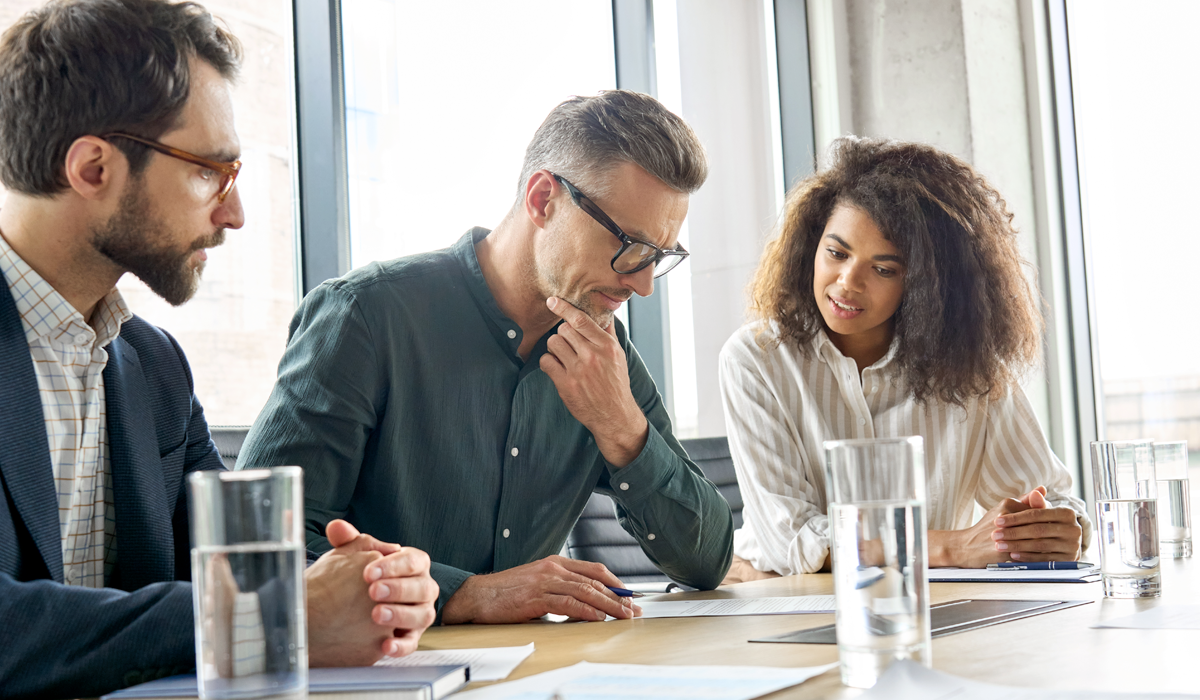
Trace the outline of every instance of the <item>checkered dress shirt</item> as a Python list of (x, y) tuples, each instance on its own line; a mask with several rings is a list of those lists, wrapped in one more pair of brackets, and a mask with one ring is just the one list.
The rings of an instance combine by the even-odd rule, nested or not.
[(63, 576), (68, 585), (102, 588), (116, 560), (115, 521), (105, 413), (105, 393), (102, 373), (109, 359), (105, 347), (118, 336), (122, 324), (132, 316), (120, 293), (115, 288), (100, 301), (92, 315), (92, 325), (14, 251), (0, 235), (0, 268), (20, 314), (34, 364), (42, 403), (57, 495), (63, 554)]

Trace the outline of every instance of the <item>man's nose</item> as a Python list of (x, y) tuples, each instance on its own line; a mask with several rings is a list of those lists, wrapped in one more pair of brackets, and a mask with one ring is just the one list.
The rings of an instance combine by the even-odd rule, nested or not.
[(621, 275), (623, 285), (642, 297), (648, 297), (654, 292), (654, 274), (655, 266), (651, 265), (635, 273)]
[(220, 203), (213, 213), (212, 222), (215, 226), (230, 229), (239, 229), (244, 225), (245, 219), (244, 210), (240, 199), (239, 188), (235, 185), (227, 195), (224, 201)]

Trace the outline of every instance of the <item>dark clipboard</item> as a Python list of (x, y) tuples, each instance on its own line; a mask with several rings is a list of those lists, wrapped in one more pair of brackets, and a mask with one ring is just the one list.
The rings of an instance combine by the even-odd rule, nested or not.
[[(1094, 601), (1011, 600), (962, 599), (931, 606), (931, 634), (934, 638), (977, 629), (1089, 603)], [(827, 625), (773, 636), (748, 640), (752, 642), (773, 643), (836, 644), (835, 625)]]

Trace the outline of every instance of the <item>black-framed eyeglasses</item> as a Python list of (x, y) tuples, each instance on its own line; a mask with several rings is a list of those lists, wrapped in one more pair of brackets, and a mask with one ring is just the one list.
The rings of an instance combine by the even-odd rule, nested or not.
[(233, 187), (242, 164), (240, 160), (226, 163), (210, 160), (168, 145), (149, 139), (122, 132), (113, 132), (100, 137), (106, 141), (114, 137), (119, 137), (134, 141), (168, 156), (212, 170), (222, 176), (217, 193), (218, 202), (222, 204)]
[(620, 240), (621, 246), (612, 259), (611, 266), (614, 271), (620, 274), (632, 274), (640, 271), (649, 266), (655, 266), (654, 278), (661, 277), (673, 269), (688, 256), (689, 252), (678, 245), (673, 249), (662, 249), (651, 243), (633, 238), (624, 233), (597, 205), (570, 182), (558, 174), (551, 173), (566, 189), (573, 202), (581, 209)]

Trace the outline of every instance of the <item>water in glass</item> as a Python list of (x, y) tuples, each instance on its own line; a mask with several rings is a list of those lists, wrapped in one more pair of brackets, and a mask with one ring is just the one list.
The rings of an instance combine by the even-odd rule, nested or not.
[(851, 505), (833, 504), (830, 509), (837, 615), (837, 636), (843, 683), (852, 687), (871, 687), (894, 659), (910, 659), (930, 664), (930, 627), (925, 560), (925, 530), (921, 501), (895, 501), (891, 502), (868, 502)]
[(1158, 480), (1158, 506), (1160, 555), (1165, 558), (1183, 558), (1192, 556), (1192, 546), (1190, 524), (1190, 500), (1188, 479)]
[(1157, 525), (1157, 499), (1133, 499), (1098, 501), (1097, 508), (1099, 516), (1098, 535), (1100, 540), (1104, 595), (1111, 597), (1154, 597), (1161, 594), (1161, 582)]
[(307, 686), (307, 667), (304, 584), (302, 575), (306, 555), (303, 547), (276, 543), (245, 543), (225, 546), (205, 546), (192, 549), (193, 563), (199, 573), (194, 589), (197, 650), (200, 666), (197, 674), (202, 698), (223, 700), (266, 697), (304, 697)]

